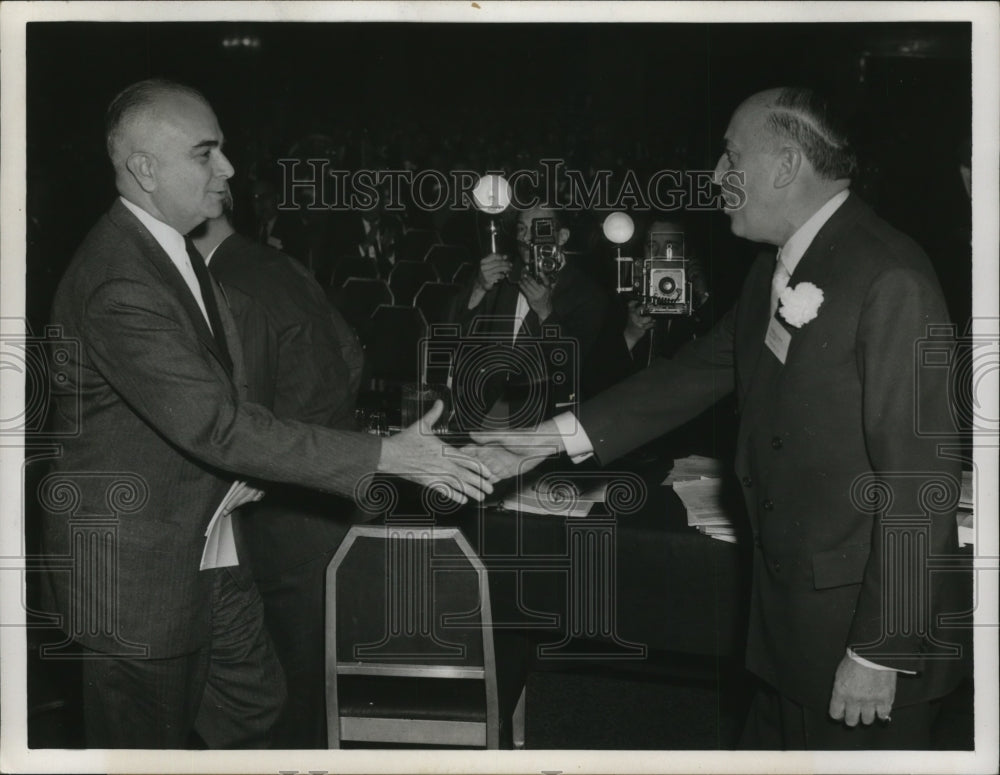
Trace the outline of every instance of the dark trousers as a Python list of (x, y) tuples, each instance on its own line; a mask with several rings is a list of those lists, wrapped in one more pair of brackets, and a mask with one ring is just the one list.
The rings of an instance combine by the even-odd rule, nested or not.
[(286, 749), (314, 749), (327, 747), (325, 679), (325, 598), (326, 570), (334, 552), (331, 550), (297, 567), (284, 571), (277, 578), (257, 581), (264, 601), (266, 622), (286, 677), (289, 698), (272, 732), (272, 747)]
[(834, 721), (825, 710), (821, 712), (801, 705), (781, 695), (770, 686), (761, 686), (753, 699), (739, 748), (754, 750), (923, 750), (931, 747), (931, 730), (940, 708), (940, 701), (931, 701), (892, 709), (890, 722), (875, 721), (870, 725), (859, 724), (851, 729), (842, 721)]
[(110, 657), (91, 651), (83, 653), (83, 705), (87, 748), (183, 748), (191, 746), (191, 732), (195, 731), (209, 748), (264, 748), (270, 743), (268, 735), (286, 698), (286, 690), (282, 670), (264, 626), (262, 601), (256, 587), (242, 588), (225, 569), (206, 571), (214, 574), (211, 642), (194, 653), (166, 659), (126, 659)]

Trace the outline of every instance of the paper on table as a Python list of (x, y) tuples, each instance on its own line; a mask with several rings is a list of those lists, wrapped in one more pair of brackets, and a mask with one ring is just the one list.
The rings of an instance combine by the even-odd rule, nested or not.
[(213, 516), (205, 532), (206, 538), (200, 565), (200, 570), (235, 566), (239, 564), (231, 518), (231, 512), (240, 506), (263, 497), (263, 491), (248, 485), (245, 481), (239, 480), (232, 484)]
[(699, 479), (674, 482), (673, 488), (684, 504), (687, 512), (687, 522), (689, 526), (694, 526), (703, 534), (715, 539), (737, 544), (737, 537), (730, 516), (722, 502), (722, 491), (723, 483), (721, 479), (703, 478)]
[(558, 515), (574, 517), (582, 517), (587, 515), (594, 504), (604, 502), (606, 490), (606, 482), (580, 494), (565, 494), (558, 486), (550, 490), (543, 485), (540, 491), (534, 484), (505, 498), (502, 502), (503, 508), (524, 513), (546, 515)]
[(711, 538), (731, 543), (737, 543), (738, 541), (736, 534), (732, 532), (717, 533), (713, 532), (701, 531), (706, 535)]
[(685, 506), (689, 525), (731, 525), (731, 520), (722, 502), (722, 481), (717, 479), (698, 479), (694, 480), (675, 482), (673, 486), (674, 490)]
[[(578, 502), (597, 503), (604, 503), (606, 500), (607, 482), (603, 482), (582, 493), (576, 494), (575, 498)], [(551, 497), (556, 498), (560, 498), (560, 486), (561, 482), (557, 482), (550, 486), (549, 480), (541, 479), (529, 490), (543, 496), (549, 495), (550, 491), (554, 491)]]
[(662, 484), (667, 485), (678, 482), (702, 479), (719, 479), (725, 474), (725, 467), (721, 460), (697, 455), (691, 455), (686, 457), (675, 460), (673, 467)]

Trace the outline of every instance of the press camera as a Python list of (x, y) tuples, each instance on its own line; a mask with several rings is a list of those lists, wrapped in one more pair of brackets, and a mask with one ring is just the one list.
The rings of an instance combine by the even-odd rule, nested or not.
[[(690, 315), (692, 308), (691, 300), (692, 290), (688, 277), (687, 260), (684, 255), (684, 236), (681, 231), (650, 231), (647, 238), (648, 258), (635, 258), (622, 256), (620, 247), (616, 258), (617, 272), (617, 291), (620, 295), (640, 301), (640, 313), (646, 315)], [(606, 220), (604, 227), (605, 234), (611, 241), (621, 244), (630, 240), (634, 229), (631, 219), (623, 213), (614, 213)]]

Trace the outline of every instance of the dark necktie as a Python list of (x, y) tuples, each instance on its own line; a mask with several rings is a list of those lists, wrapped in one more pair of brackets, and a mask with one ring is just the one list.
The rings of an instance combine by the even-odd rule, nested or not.
[(222, 323), (219, 313), (208, 269), (203, 258), (190, 238), (185, 238), (186, 249), (200, 287), (202, 298), (214, 336), (223, 364), (231, 376), (233, 370), (233, 365), (229, 354)]

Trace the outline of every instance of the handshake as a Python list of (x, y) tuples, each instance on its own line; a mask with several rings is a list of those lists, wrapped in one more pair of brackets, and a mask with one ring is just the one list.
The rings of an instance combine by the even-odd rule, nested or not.
[(444, 409), (442, 401), (438, 400), (427, 414), (397, 435), (383, 440), (377, 472), (398, 476), (433, 489), (459, 503), (467, 503), (469, 498), (480, 501), (493, 492), (493, 484), (518, 474), (530, 471), (547, 457), (564, 451), (564, 447), (554, 423), (548, 420), (534, 429), (520, 429), (497, 433), (473, 433), (474, 443), (458, 448), (445, 444), (432, 430)]

